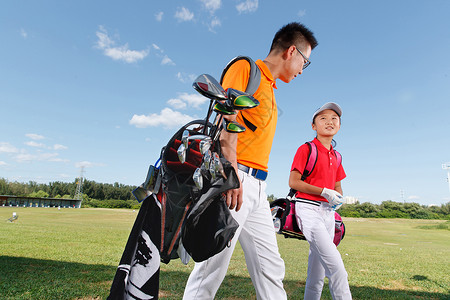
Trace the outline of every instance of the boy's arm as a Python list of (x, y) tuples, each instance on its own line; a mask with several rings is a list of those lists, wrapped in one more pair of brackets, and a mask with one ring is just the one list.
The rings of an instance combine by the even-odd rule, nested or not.
[[(302, 176), (302, 174), (296, 170), (294, 170), (290, 172), (289, 183), (290, 188), (305, 193), (317, 195), (321, 195), (323, 190), (323, 188), (312, 185), (301, 180)], [(342, 195), (343, 191), (341, 185), (341, 181), (337, 181), (335, 185), (334, 190), (338, 192), (338, 193)]]
[(334, 189), (342, 195), (343, 195), (343, 189), (342, 191), (341, 181), (337, 181), (339, 182), (336, 182), (335, 187)]
[(317, 195), (321, 195), (323, 188), (312, 185), (301, 180), (302, 176), (302, 174), (296, 170), (294, 170), (290, 172), (289, 181), (289, 185), (292, 189), (305, 193)]

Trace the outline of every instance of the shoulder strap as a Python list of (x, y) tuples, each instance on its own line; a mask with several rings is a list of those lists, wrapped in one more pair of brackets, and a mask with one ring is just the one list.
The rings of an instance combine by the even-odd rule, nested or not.
[[(312, 142), (307, 142), (304, 144), (308, 145), (309, 151), (308, 157), (301, 179), (303, 181), (311, 174), (316, 164), (317, 160), (317, 149), (316, 145)], [(291, 188), (287, 197), (289, 199), (290, 199), (294, 198), (297, 191)]]
[(304, 144), (307, 144), (309, 148), (309, 152), (307, 162), (305, 166), (304, 171), (302, 174), (302, 178), (300, 178), (304, 181), (312, 172), (316, 164), (317, 160), (317, 149), (316, 145), (312, 142), (307, 142)]
[(253, 95), (259, 87), (261, 79), (261, 72), (259, 68), (256, 64), (250, 57), (244, 56), (237, 56), (229, 62), (223, 71), (220, 80), (220, 84), (224, 83), (223, 82), (224, 77), (229, 68), (236, 62), (243, 59), (249, 62), (250, 66), (250, 70), (249, 79), (245, 92), (251, 95)]
[(336, 158), (337, 158), (337, 166), (339, 167), (341, 165), (342, 161), (342, 155), (336, 150), (334, 150)]

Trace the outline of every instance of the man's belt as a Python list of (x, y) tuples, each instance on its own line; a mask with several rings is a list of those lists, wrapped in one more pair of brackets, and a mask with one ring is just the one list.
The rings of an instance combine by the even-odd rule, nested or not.
[(251, 168), (249, 167), (238, 163), (238, 169), (248, 174), (249, 174), (257, 179), (264, 181), (266, 180), (268, 173), (268, 172), (262, 170)]

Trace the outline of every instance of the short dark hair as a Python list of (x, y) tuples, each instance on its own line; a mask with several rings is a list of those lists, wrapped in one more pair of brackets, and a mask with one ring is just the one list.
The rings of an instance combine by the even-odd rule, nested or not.
[(296, 22), (292, 22), (282, 27), (275, 35), (271, 45), (270, 52), (277, 49), (284, 51), (292, 45), (305, 45), (307, 42), (313, 50), (318, 44), (318, 43), (312, 32), (307, 27), (300, 23)]

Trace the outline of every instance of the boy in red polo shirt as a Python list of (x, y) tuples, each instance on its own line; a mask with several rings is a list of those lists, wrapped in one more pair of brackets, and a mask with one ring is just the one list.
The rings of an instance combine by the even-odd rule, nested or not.
[(312, 120), (312, 129), (317, 132), (316, 138), (312, 141), (317, 147), (317, 161), (313, 171), (306, 179), (302, 181), (302, 174), (308, 160), (309, 148), (306, 144), (300, 146), (294, 158), (289, 179), (289, 186), (297, 191), (295, 195), (295, 203), (296, 218), (300, 228), (310, 246), (307, 276), (304, 299), (320, 299), (325, 277), (329, 278), (329, 288), (333, 299), (352, 299), (347, 278), (347, 274), (340, 254), (333, 242), (335, 230), (335, 222), (334, 213), (343, 203), (341, 180), (347, 177), (341, 163), (338, 165), (336, 156), (332, 146), (334, 135), (340, 130), (340, 119), (343, 110), (335, 103), (330, 102), (325, 104), (314, 113)]

